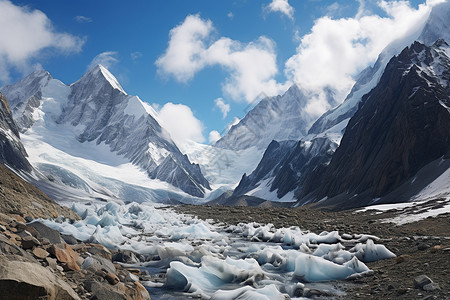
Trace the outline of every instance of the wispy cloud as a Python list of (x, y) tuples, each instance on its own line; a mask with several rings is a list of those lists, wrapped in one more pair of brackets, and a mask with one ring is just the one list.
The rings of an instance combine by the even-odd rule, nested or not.
[(16, 5), (9, 1), (4, 0), (0, 2), (0, 81), (6, 82), (10, 80), (10, 72), (14, 69), (20, 72), (25, 73), (33, 69), (36, 63), (34, 59), (40, 56), (42, 52), (51, 49), (57, 52), (65, 54), (77, 53), (81, 51), (86, 39), (66, 33), (56, 32), (51, 21), (42, 11), (29, 9), (29, 7)]
[(265, 11), (270, 12), (277, 12), (281, 13), (289, 18), (289, 19), (294, 20), (294, 8), (289, 4), (288, 0), (272, 0), (272, 2), (266, 6), (264, 8)]
[(135, 61), (142, 57), (143, 56), (142, 52), (137, 51), (130, 54), (130, 55), (133, 61)]
[(78, 15), (80, 16), (75, 16), (74, 19), (79, 23), (89, 23), (93, 21), (92, 18), (84, 16)]
[(225, 119), (227, 117), (228, 113), (230, 110), (230, 105), (224, 102), (225, 101), (221, 98), (218, 98), (214, 100), (215, 106), (220, 110), (222, 114), (222, 118)]
[(88, 69), (90, 69), (95, 66), (99, 64), (103, 66), (108, 69), (112, 67), (115, 64), (119, 62), (118, 58), (118, 53), (114, 51), (106, 51), (101, 53), (94, 57), (94, 58), (90, 63), (88, 67)]

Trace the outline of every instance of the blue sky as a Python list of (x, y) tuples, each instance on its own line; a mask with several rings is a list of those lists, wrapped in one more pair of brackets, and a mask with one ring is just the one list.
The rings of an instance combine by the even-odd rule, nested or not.
[[(433, 1), (375, 1), (275, 0), (255, 1), (249, 0), (215, 1), (200, 0), (134, 1), (10, 1), (0, 0), (0, 78), (0, 85), (13, 82), (38, 67), (42, 67), (66, 84), (72, 83), (81, 77), (94, 62), (101, 62), (117, 77), (127, 93), (135, 95), (161, 109), (168, 126), (194, 140), (207, 143), (211, 131), (222, 132), (236, 117), (242, 118), (259, 94), (275, 95), (284, 92), (293, 81), (310, 90), (318, 90), (329, 87), (335, 90), (339, 102), (351, 87), (356, 74), (375, 60), (377, 55), (389, 42), (406, 34), (421, 20), (425, 18)], [(308, 112), (313, 120), (332, 105), (321, 99), (316, 99), (310, 103)]]

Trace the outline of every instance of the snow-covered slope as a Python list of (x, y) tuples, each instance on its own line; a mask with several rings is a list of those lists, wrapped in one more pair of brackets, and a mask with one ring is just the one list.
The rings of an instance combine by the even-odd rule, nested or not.
[[(24, 139), (26, 148), (30, 150), (30, 158), (32, 163), (49, 175), (56, 171), (48, 166), (50, 164), (79, 175), (92, 190), (104, 190), (93, 187), (100, 182), (85, 177), (87, 173), (95, 174), (98, 168), (93, 163), (89, 173), (77, 172), (76, 167), (70, 163), (79, 159), (88, 160), (106, 166), (115, 167), (127, 165), (131, 168), (146, 175), (146, 188), (154, 189), (155, 182), (168, 182), (157, 185), (160, 190), (167, 189), (179, 194), (179, 197), (168, 197), (173, 199), (198, 197), (202, 198), (210, 187), (208, 182), (203, 176), (198, 165), (191, 163), (187, 157), (181, 153), (168, 134), (153, 117), (154, 112), (136, 96), (127, 95), (112, 74), (102, 66), (97, 65), (76, 82), (69, 86), (51, 77), (49, 73), (44, 71), (35, 72), (12, 86), (6, 86), (0, 90), (13, 100), (11, 105), (14, 117), (17, 120)], [(110, 170), (110, 174), (98, 175), (117, 179), (120, 169)], [(103, 193), (119, 196), (121, 192), (108, 190)], [(165, 201), (167, 197), (150, 200)], [(171, 161), (170, 170), (167, 169), (167, 161)], [(54, 157), (59, 157), (60, 161), (54, 161)], [(154, 196), (160, 193), (148, 193)], [(150, 179), (154, 179), (152, 184)]]
[(234, 150), (243, 150), (254, 146), (262, 152), (269, 145), (272, 140), (282, 141), (285, 140), (298, 140), (304, 136), (311, 122), (307, 114), (303, 111), (309, 98), (313, 96), (301, 90), (298, 86), (294, 84), (282, 95), (263, 99), (240, 120), (238, 124), (234, 125), (220, 140), (216, 142), (215, 146), (222, 148)]

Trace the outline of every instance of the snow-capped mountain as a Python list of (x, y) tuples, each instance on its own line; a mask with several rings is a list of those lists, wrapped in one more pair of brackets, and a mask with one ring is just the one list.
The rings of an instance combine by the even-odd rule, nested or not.
[(341, 142), (325, 172), (318, 174), (305, 186), (300, 198), (313, 194), (316, 199), (328, 198), (324, 202), (328, 204), (338, 202), (340, 207), (365, 205), (371, 202), (390, 202), (405, 201), (421, 191), (432, 182), (440, 177), (450, 166), (450, 46), (443, 40), (438, 40), (430, 47), (417, 42), (406, 48), (397, 56), (393, 57), (387, 66), (378, 84), (371, 92), (364, 96), (358, 110), (349, 122)]
[[(298, 164), (293, 156), (291, 161), (284, 158), (279, 161), (284, 167), (282, 173), (279, 165), (272, 168), (262, 166), (264, 165), (271, 166), (271, 160), (267, 160), (267, 155), (265, 154), (258, 167), (250, 176), (244, 176), (235, 193), (240, 194), (244, 191), (246, 195), (253, 195), (263, 188), (271, 193), (265, 193), (264, 199), (275, 201), (288, 201), (286, 194), (292, 191), (291, 195), (296, 195), (290, 200), (296, 200), (298, 195), (302, 194), (304, 190), (303, 186), (310, 181), (317, 182), (316, 177), (329, 162), (333, 151), (340, 142), (350, 119), (356, 112), (363, 96), (377, 86), (391, 57), (398, 54), (415, 40), (426, 41), (426, 45), (430, 45), (430, 41), (435, 37), (448, 37), (450, 32), (446, 29), (450, 19), (450, 3), (446, 2), (436, 5), (431, 12), (429, 17), (405, 38), (395, 41), (385, 48), (374, 65), (362, 71), (351, 91), (342, 104), (324, 114), (312, 125), (307, 134), (295, 148), (303, 143), (307, 145), (315, 140), (324, 138), (329, 140), (327, 144), (336, 146), (322, 148), (323, 152), (315, 152), (321, 159), (312, 159), (311, 163), (318, 162), (315, 166), (309, 162), (309, 171), (305, 172), (305, 168)], [(274, 178), (283, 178), (283, 174), (291, 174), (291, 180), (287, 180), (285, 184), (280, 184)], [(293, 153), (294, 149), (285, 149), (285, 153)], [(313, 201), (317, 199), (307, 199), (302, 202)], [(255, 182), (255, 178), (261, 178)], [(266, 174), (261, 174), (262, 170)], [(249, 182), (249, 178), (254, 179)]]
[[(285, 140), (297, 140), (303, 137), (306, 133), (311, 121), (308, 116), (304, 111), (308, 99), (312, 96), (299, 88), (295, 83), (283, 95), (264, 98), (254, 107), (235, 125), (219, 140), (214, 144), (217, 147), (234, 150), (242, 150), (254, 147), (262, 151), (274, 140), (282, 141)], [(328, 95), (331, 99), (331, 94)]]
[(27, 154), (20, 140), (19, 132), (11, 113), (7, 99), (0, 93), (0, 163), (4, 164), (15, 170), (28, 172), (31, 171), (31, 166), (26, 158)]
[[(126, 94), (114, 76), (103, 66), (97, 65), (76, 82), (68, 86), (55, 79), (46, 71), (37, 71), (15, 84), (0, 89), (11, 101), (12, 112), (24, 137), (30, 144), (34, 152), (39, 146), (32, 144), (38, 141), (43, 142), (52, 148), (74, 157), (82, 157), (111, 166), (131, 163), (147, 174), (150, 179), (166, 182), (176, 188), (164, 187), (169, 189), (182, 191), (192, 196), (202, 198), (210, 187), (208, 182), (203, 176), (198, 165), (191, 163), (187, 157), (180, 152), (167, 131), (162, 128), (155, 118), (156, 112), (137, 97)], [(53, 153), (47, 153), (48, 159), (41, 159), (47, 155), (43, 147), (41, 152), (31, 156), (37, 158), (34, 162), (38, 168), (46, 169), (51, 161)]]

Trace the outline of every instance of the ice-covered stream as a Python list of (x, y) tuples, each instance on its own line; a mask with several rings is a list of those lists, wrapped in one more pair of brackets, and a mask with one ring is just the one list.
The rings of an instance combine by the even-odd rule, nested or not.
[(42, 220), (46, 225), (65, 234), (70, 234), (80, 240), (100, 243), (109, 248), (135, 251), (146, 259), (142, 262), (137, 262), (135, 266), (148, 270), (152, 276), (152, 280), (143, 283), (149, 290), (153, 299), (167, 299), (193, 297), (208, 299), (298, 299), (308, 294), (308, 290), (320, 290), (330, 295), (339, 295), (343, 293), (329, 282), (363, 274), (371, 270), (363, 263), (396, 256), (382, 245), (376, 243), (378, 237), (366, 235), (351, 235), (334, 231), (317, 234), (305, 231), (297, 227), (283, 228), (276, 228), (271, 224), (244, 223), (228, 226), (198, 219), (194, 217), (177, 213), (170, 209), (159, 207), (152, 203), (119, 205), (115, 203), (94, 203), (90, 205), (73, 204), (73, 208), (83, 219), (72, 223), (68, 220)]

